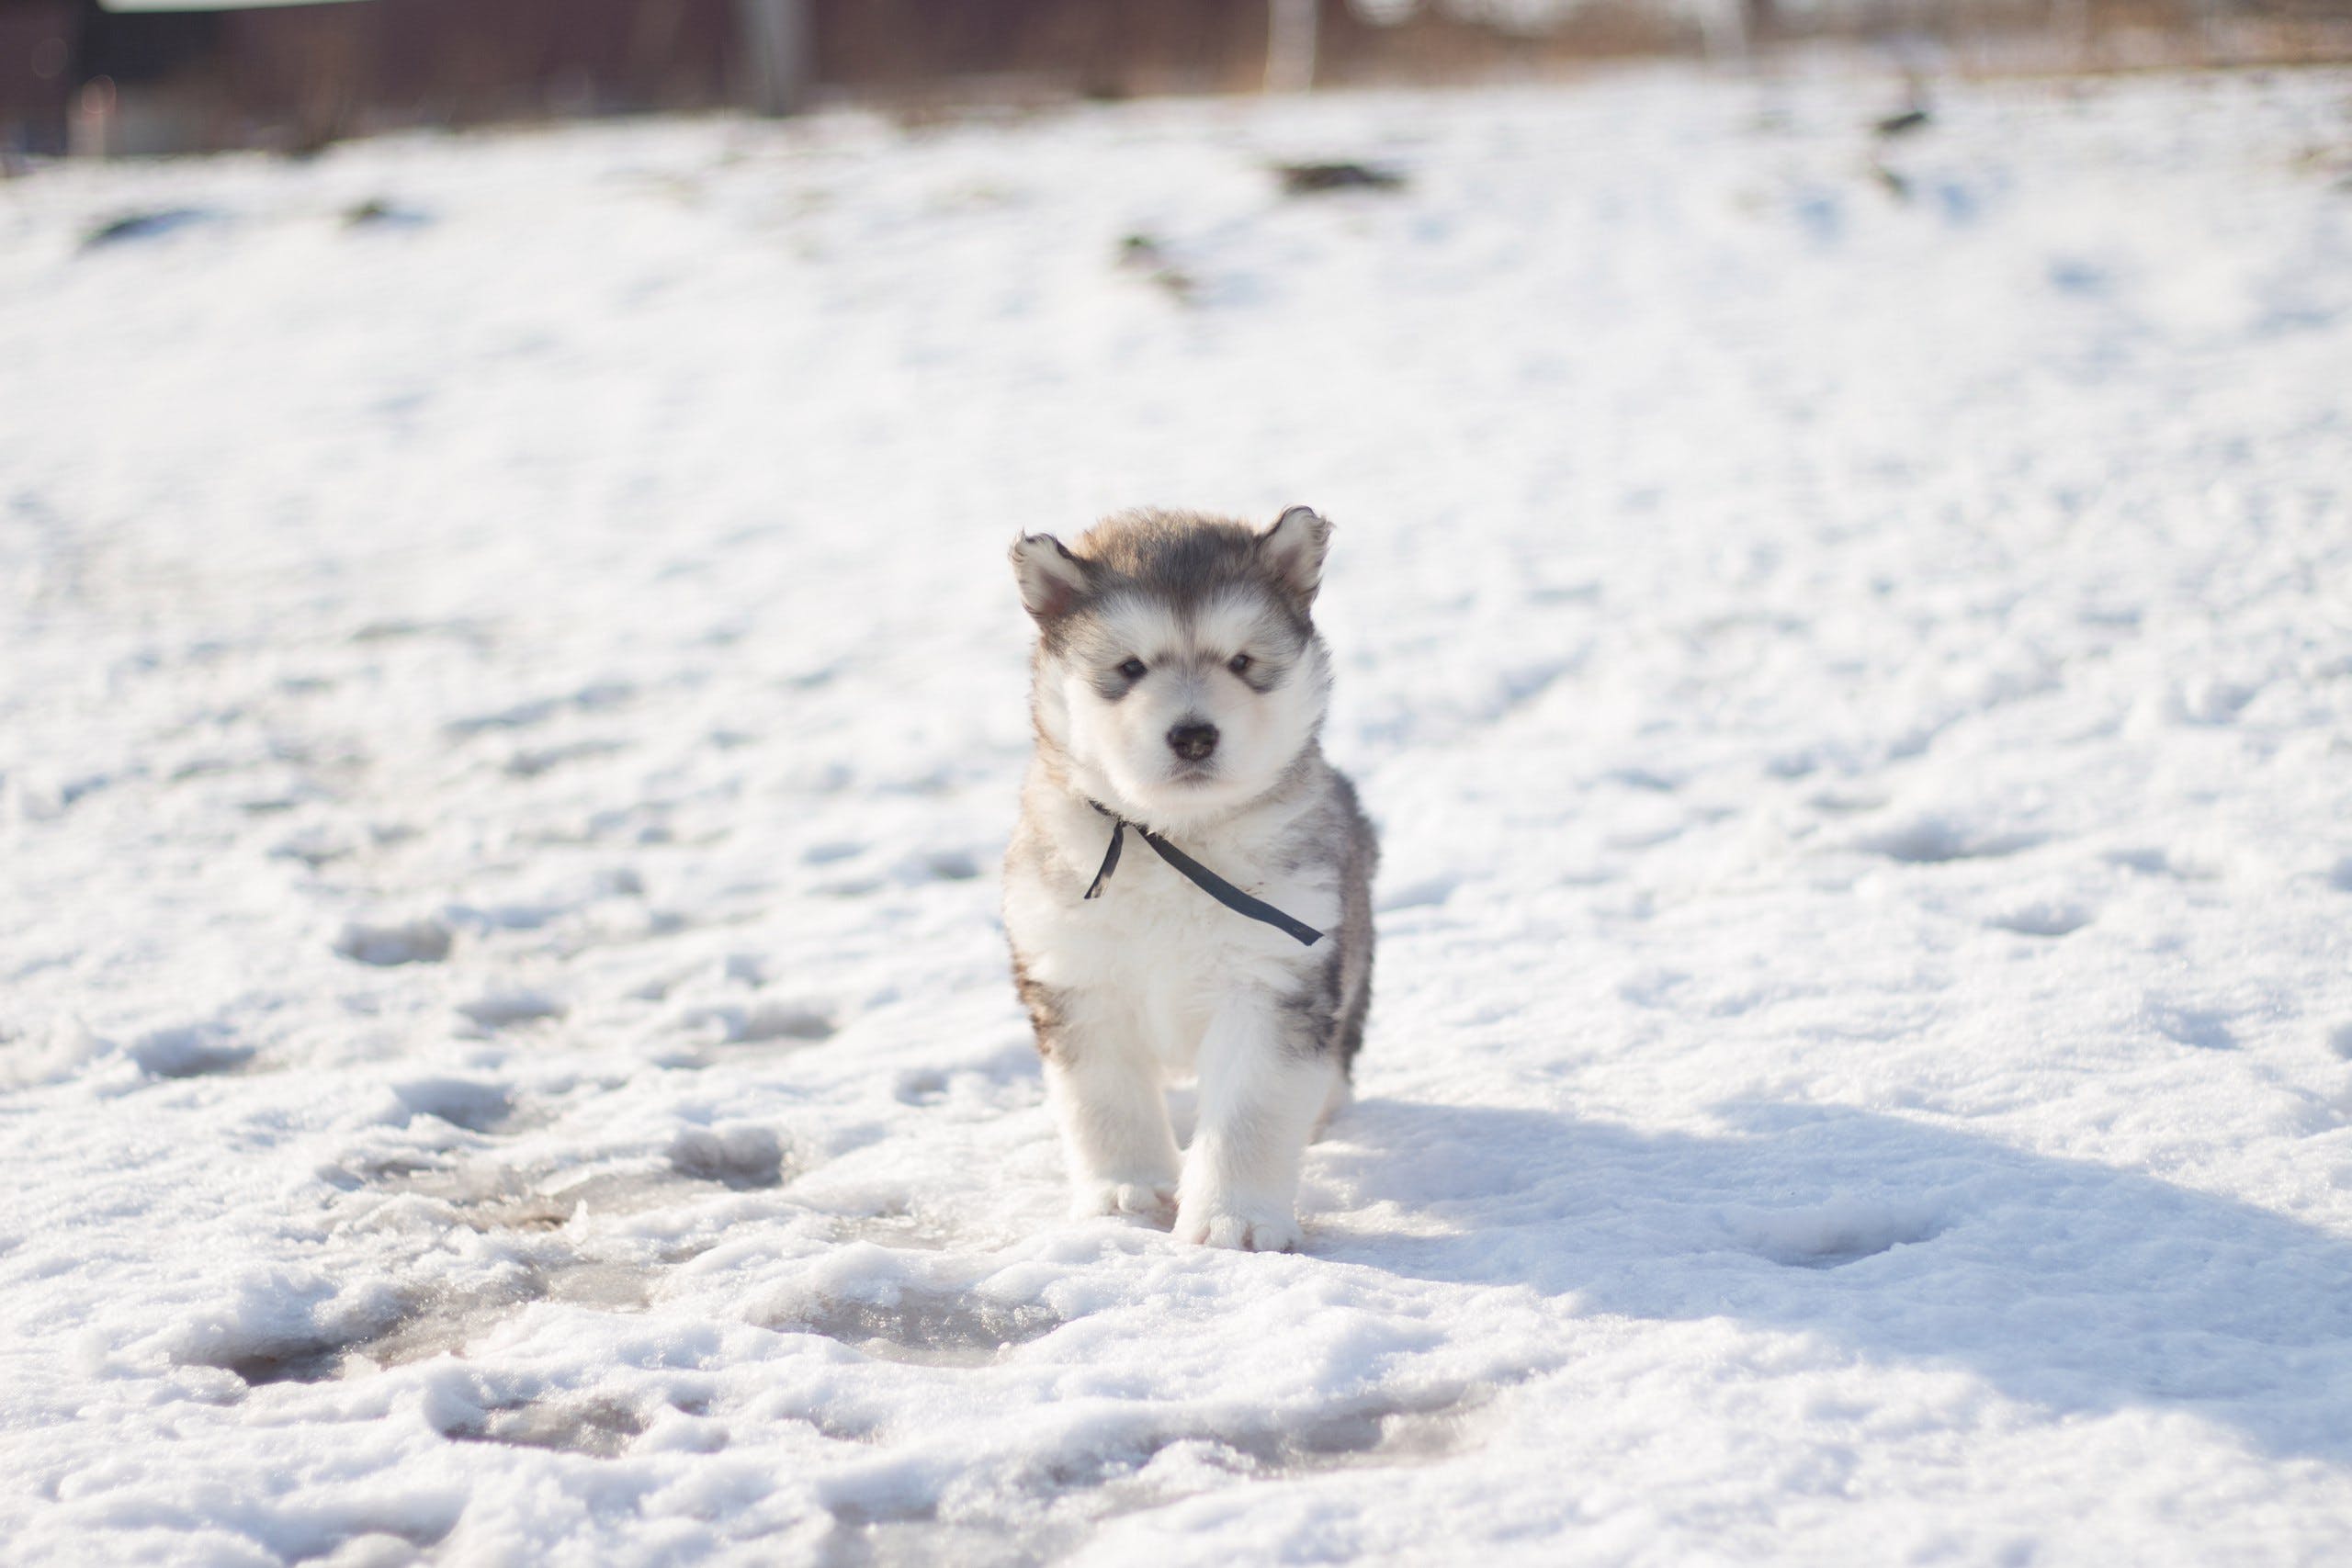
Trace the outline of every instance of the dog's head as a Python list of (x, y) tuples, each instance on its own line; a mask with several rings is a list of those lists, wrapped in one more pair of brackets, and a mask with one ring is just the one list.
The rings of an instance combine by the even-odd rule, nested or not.
[(1327, 708), (1330, 670), (1309, 615), (1331, 529), (1312, 509), (1298, 505), (1261, 532), (1234, 521), (1159, 512), (1127, 513), (1106, 519), (1069, 547), (1048, 534), (1024, 536), (1011, 551), (1023, 602), (1040, 627), (1035, 699), (1039, 735), (1065, 756), (1081, 788), (1155, 826), (1197, 820), (1247, 803), (1268, 791), (1314, 739)]

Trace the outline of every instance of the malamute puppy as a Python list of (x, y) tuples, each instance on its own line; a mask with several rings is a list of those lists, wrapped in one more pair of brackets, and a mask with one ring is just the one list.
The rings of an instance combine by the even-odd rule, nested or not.
[[(1349, 781), (1324, 760), (1317, 739), (1332, 674), (1310, 615), (1331, 526), (1308, 507), (1292, 507), (1264, 531), (1222, 518), (1153, 510), (1114, 514), (1068, 547), (1048, 534), (1024, 536), (1012, 549), (1022, 601), (1038, 626), (1032, 701), (1035, 748), (1005, 867), (1005, 914), (1018, 989), (1033, 1021), (1080, 1213), (1172, 1218), (1180, 1238), (1227, 1247), (1289, 1251), (1300, 1245), (1295, 1195), (1304, 1145), (1345, 1099), (1350, 1068), (1365, 1030), (1374, 944), (1370, 896), (1377, 843)], [(1197, 1124), (1182, 1165), (1161, 1091), (1165, 1079), (1187, 1073), (1198, 1077)]]

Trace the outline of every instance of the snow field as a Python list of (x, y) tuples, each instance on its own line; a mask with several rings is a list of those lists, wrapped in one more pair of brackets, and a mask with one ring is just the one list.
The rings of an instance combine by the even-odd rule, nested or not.
[[(299, 165), (245, 159), (45, 170), (0, 190), (0, 1530), (24, 1562), (2330, 1562), (2352, 1534), (2352, 78), (2312, 73), (1939, 86), (1927, 130), (1875, 144), (1894, 83), (1645, 74), (1502, 93), (1142, 105), (914, 132), (860, 118), (635, 125), (356, 144)], [(1330, 739), (1385, 832), (1377, 998), (1355, 1105), (1308, 1161), (1304, 1256), (1231, 1257), (1113, 1223), (1073, 1224), (992, 908), (1027, 727), (1007, 540), (1142, 501), (1272, 514), (1304, 500), (1339, 523), (1322, 616), (1341, 669)], [(1264, 165), (1300, 155), (1377, 159), (1405, 189), (1284, 199)], [(87, 236), (134, 211), (181, 215), (115, 241)]]

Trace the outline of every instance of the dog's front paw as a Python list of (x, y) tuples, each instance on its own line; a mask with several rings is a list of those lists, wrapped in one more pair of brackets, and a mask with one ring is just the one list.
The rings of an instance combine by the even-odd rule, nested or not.
[(1304, 1235), (1293, 1214), (1272, 1207), (1258, 1208), (1228, 1203), (1204, 1202), (1185, 1207), (1180, 1212), (1173, 1230), (1178, 1238), (1193, 1243), (1238, 1250), (1267, 1252), (1295, 1252), (1303, 1248)]
[(1080, 1219), (1115, 1216), (1143, 1220), (1157, 1225), (1167, 1225), (1176, 1206), (1174, 1180), (1160, 1181), (1104, 1179), (1079, 1181), (1071, 1205), (1072, 1216)]

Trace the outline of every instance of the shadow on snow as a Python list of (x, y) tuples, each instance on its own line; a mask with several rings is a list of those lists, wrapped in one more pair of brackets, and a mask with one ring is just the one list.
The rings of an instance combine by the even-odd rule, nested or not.
[(2352, 1241), (2240, 1202), (2092, 1163), (2043, 1156), (1903, 1118), (1846, 1110), (1756, 1104), (1726, 1108), (1726, 1135), (1654, 1134), (1537, 1111), (1362, 1100), (1318, 1154), (1322, 1178), (1368, 1206), (1386, 1201), (1461, 1226), (1443, 1237), (1329, 1236), (1315, 1250), (1329, 1258), (1442, 1281), (1524, 1285), (1547, 1294), (1575, 1293), (1590, 1311), (1658, 1319), (1724, 1317), (1833, 1339), (1868, 1357), (1966, 1368), (2012, 1397), (2065, 1414), (2138, 1406), (2177, 1411), (2231, 1427), (2270, 1453), (2352, 1461)]

